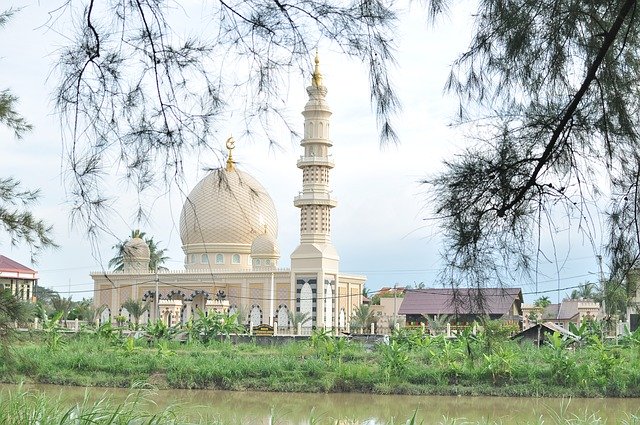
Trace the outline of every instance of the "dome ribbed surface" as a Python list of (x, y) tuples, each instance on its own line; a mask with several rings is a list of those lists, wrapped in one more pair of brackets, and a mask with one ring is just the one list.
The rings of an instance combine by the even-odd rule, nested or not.
[(124, 256), (124, 260), (150, 260), (150, 252), (149, 248), (147, 244), (143, 239), (139, 238), (133, 238), (128, 241), (125, 244), (123, 256)]
[(272, 200), (262, 185), (250, 175), (234, 168), (231, 172), (221, 168), (213, 171), (200, 181), (188, 196), (183, 206), (180, 219), (180, 233), (185, 252), (189, 253), (189, 245), (198, 244), (245, 244), (249, 247), (258, 234), (263, 233), (266, 225), (267, 232), (277, 236), (277, 214)]
[(253, 242), (251, 248), (251, 257), (279, 257), (279, 250), (277, 242), (275, 238), (271, 235), (267, 233), (258, 236)]

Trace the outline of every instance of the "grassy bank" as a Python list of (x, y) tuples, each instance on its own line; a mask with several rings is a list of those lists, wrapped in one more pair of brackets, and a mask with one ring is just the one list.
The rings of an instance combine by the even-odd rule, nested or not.
[(302, 409), (291, 410), (274, 408), (245, 413), (227, 412), (229, 406), (219, 409), (182, 403), (166, 407), (156, 405), (157, 392), (147, 390), (131, 390), (126, 398), (92, 392), (85, 393), (84, 397), (66, 397), (66, 390), (57, 395), (36, 390), (27, 390), (20, 386), (13, 389), (0, 389), (0, 423), (7, 425), (37, 424), (42, 425), (105, 425), (109, 424), (146, 425), (174, 424), (195, 425), (204, 424), (213, 425), (233, 423), (238, 424), (270, 423), (277, 424), (304, 423), (318, 425), (324, 425), (374, 423), (382, 425), (404, 424), (408, 425), (427, 424), (450, 425), (504, 425), (517, 423), (521, 425), (564, 424), (600, 425), (606, 423), (625, 425), (640, 425), (640, 417), (631, 413), (620, 415), (613, 422), (591, 409), (574, 413), (569, 412), (569, 400), (554, 410), (546, 408), (539, 415), (535, 413), (528, 418), (500, 415), (500, 419), (493, 418), (473, 419), (436, 415), (427, 408), (408, 409), (402, 414), (389, 414), (385, 416), (331, 413), (307, 406), (306, 410)]
[(504, 396), (640, 397), (640, 344), (631, 338), (618, 345), (604, 344), (596, 339), (571, 349), (561, 340), (540, 348), (488, 336), (466, 334), (455, 340), (430, 337), (415, 332), (396, 334), (389, 343), (370, 347), (317, 333), (307, 342), (297, 342), (280, 346), (264, 346), (218, 342), (184, 344), (160, 338), (148, 344), (146, 340), (118, 337), (116, 332), (107, 337), (86, 333), (62, 337), (52, 347), (50, 335), (35, 335), (13, 344), (11, 360), (0, 365), (0, 380), (7, 382), (26, 382), (68, 385), (130, 387), (135, 384), (146, 383), (159, 388), (246, 390), (295, 392), (355, 392), (385, 394), (491, 395)]

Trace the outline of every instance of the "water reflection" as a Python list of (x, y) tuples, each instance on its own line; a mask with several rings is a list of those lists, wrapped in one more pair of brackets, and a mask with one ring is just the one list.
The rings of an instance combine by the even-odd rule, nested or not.
[[(510, 424), (537, 423), (557, 423), (561, 414), (565, 419), (576, 418), (586, 418), (593, 414), (609, 424), (619, 423), (633, 414), (639, 415), (640, 399), (564, 399), (421, 396), (390, 396), (359, 394), (316, 394), (294, 393), (238, 392), (203, 390), (163, 390), (143, 393), (150, 400), (149, 409), (161, 409), (177, 405), (180, 412), (194, 419), (216, 420), (225, 424), (362, 424), (370, 425), (403, 423), (417, 411), (416, 417), (426, 424), (441, 423), (446, 419), (462, 418), (473, 422)], [(30, 387), (56, 397), (61, 394), (66, 403), (72, 404), (83, 399), (87, 390), (92, 397), (112, 396), (115, 402), (123, 400), (135, 391), (119, 389), (103, 389), (39, 385)]]

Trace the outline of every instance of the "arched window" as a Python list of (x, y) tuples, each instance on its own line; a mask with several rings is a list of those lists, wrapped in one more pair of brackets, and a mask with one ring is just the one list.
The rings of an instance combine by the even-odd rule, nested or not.
[(333, 291), (331, 285), (326, 285), (325, 290), (325, 303), (324, 320), (326, 328), (333, 328), (333, 319), (332, 315), (333, 311)]
[(280, 305), (277, 314), (277, 318), (278, 328), (280, 328), (285, 329), (289, 327), (289, 324), (288, 309), (286, 305)]
[[(305, 282), (301, 289), (300, 294), (300, 312), (305, 313), (310, 317), (312, 317), (313, 309), (313, 294), (312, 289), (308, 282)], [(302, 325), (304, 328), (312, 326), (311, 320)]]
[(222, 254), (216, 254), (215, 260), (216, 258), (216, 264), (224, 264), (224, 255)]
[(191, 263), (195, 263), (196, 262), (196, 258), (195, 254), (191, 254), (190, 257), (190, 261)]
[(233, 254), (232, 259), (232, 264), (240, 264), (240, 255), (238, 254)]
[(257, 326), (261, 324), (262, 322), (262, 313), (261, 309), (259, 305), (253, 305), (249, 315), (250, 321), (250, 322), (253, 326)]
[(260, 266), (261, 264), (261, 259), (254, 259), (254, 263), (256, 266)]
[(209, 259), (207, 254), (202, 254), (201, 257), (201, 263), (203, 264), (207, 264), (209, 263)]

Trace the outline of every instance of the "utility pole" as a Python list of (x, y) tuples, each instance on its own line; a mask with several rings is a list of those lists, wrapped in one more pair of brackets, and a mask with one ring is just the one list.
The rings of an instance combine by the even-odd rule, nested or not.
[(154, 268), (155, 272), (155, 317), (156, 321), (158, 321), (160, 317), (159, 300), (159, 282), (157, 264), (156, 264)]
[(397, 289), (397, 283), (394, 283), (394, 304), (393, 319), (393, 323), (394, 327), (395, 327), (397, 319), (397, 313), (396, 315), (397, 310), (396, 307)]
[(600, 287), (602, 291), (602, 309), (606, 317), (607, 314), (606, 307), (606, 295), (607, 297), (606, 286), (604, 280), (602, 264), (602, 257), (601, 255), (597, 255), (598, 262), (599, 266), (599, 275)]

